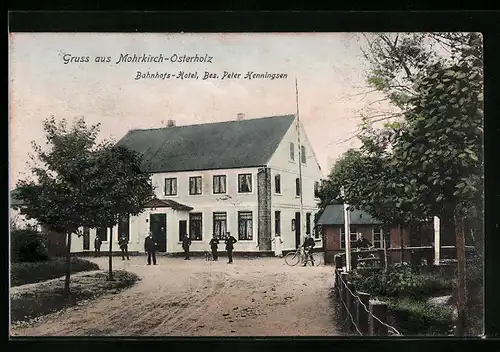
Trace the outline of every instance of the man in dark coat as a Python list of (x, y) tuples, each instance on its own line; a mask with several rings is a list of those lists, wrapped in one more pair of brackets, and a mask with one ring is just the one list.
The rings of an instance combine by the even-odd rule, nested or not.
[(213, 236), (209, 243), (211, 248), (213, 259), (215, 261), (219, 260), (218, 259), (218, 257), (217, 253), (219, 241), (215, 234), (213, 234)]
[(227, 236), (225, 240), (226, 250), (228, 254), (228, 264), (233, 263), (233, 253), (234, 243), (238, 242), (237, 241), (231, 234), (230, 236), (230, 232), (227, 232)]
[(185, 260), (190, 260), (190, 256), (189, 249), (192, 242), (190, 236), (187, 234), (186, 233), (184, 237), (182, 240), (182, 247), (185, 253)]
[(128, 250), (128, 242), (129, 242), (126, 236), (124, 235), (122, 235), (119, 240), (119, 246), (121, 250), (122, 260), (126, 260), (125, 259), (126, 256), (127, 260), (130, 260)]
[(102, 243), (101, 239), (97, 236), (96, 237), (94, 242), (95, 254), (96, 257), (100, 255), (100, 250)]
[(311, 260), (312, 265), (314, 266), (314, 260), (312, 256), (312, 250), (315, 246), (315, 242), (313, 238), (312, 238), (310, 234), (307, 234), (304, 242), (302, 246), (304, 249), (304, 262), (301, 266), (306, 266), (308, 261)]
[(371, 247), (372, 245), (369, 240), (368, 240), (361, 234), (357, 241), (353, 243), (353, 248), (362, 249), (367, 249)]
[(144, 244), (144, 249), (145, 251), (148, 255), (147, 261), (148, 265), (151, 265), (151, 258), (153, 262), (153, 265), (157, 265), (156, 260), (156, 249), (157, 243), (154, 242), (151, 232), (150, 232), (146, 238)]

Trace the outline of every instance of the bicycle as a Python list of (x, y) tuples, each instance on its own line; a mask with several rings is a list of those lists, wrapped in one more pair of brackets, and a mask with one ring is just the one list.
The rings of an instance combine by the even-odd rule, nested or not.
[[(312, 253), (306, 257), (302, 247), (298, 247), (294, 252), (289, 252), (285, 257), (285, 263), (290, 266), (296, 266), (299, 262), (304, 263), (311, 261), (312, 266), (320, 266), (322, 263), (322, 257), (321, 253), (317, 252)], [(311, 258), (312, 255), (312, 260)]]

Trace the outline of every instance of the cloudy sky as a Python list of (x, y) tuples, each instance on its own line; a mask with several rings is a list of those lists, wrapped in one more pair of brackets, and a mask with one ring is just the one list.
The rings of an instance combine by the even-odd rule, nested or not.
[[(348, 148), (356, 145), (356, 139), (346, 140), (355, 132), (360, 121), (359, 111), (380, 97), (370, 95), (362, 99), (361, 92), (366, 90), (364, 76), (366, 68), (361, 51), (364, 41), (362, 36), (352, 33), (265, 34), (159, 34), (13, 33), (10, 37), (10, 188), (29, 171), (26, 165), (31, 148), (30, 141), (43, 142), (42, 121), (52, 115), (57, 119), (84, 116), (88, 123), (102, 123), (100, 137), (119, 139), (130, 129), (161, 127), (171, 118), (179, 125), (229, 120), (235, 119), (237, 113), (245, 113), (248, 118), (296, 113), (295, 76), (298, 80), (300, 116), (324, 173), (327, 174), (332, 161)], [(124, 53), (160, 55), (164, 57), (206, 55), (213, 57), (211, 63), (115, 63)], [(205, 71), (222, 75), (223, 71), (240, 72), (244, 76), (247, 71), (277, 73), (287, 73), (288, 79), (263, 79), (202, 79)], [(199, 80), (159, 79), (135, 79), (138, 71), (156, 73), (199, 72)], [(90, 62), (64, 62), (65, 53), (75, 57), (90, 57)], [(111, 57), (111, 62), (97, 63), (93, 60), (97, 57)]]

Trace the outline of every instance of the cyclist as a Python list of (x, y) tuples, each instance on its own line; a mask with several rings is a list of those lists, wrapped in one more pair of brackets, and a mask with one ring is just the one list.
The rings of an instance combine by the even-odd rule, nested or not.
[(315, 246), (315, 242), (313, 238), (312, 238), (310, 234), (307, 234), (304, 242), (302, 246), (304, 249), (304, 262), (302, 266), (306, 266), (309, 259), (310, 259), (313, 266), (314, 266), (314, 260), (312, 254), (312, 250)]

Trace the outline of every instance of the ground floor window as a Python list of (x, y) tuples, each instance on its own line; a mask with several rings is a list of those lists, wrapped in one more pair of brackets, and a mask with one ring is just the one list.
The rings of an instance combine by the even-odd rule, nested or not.
[[(340, 240), (340, 247), (341, 249), (345, 249), (345, 228), (344, 226), (340, 226), (339, 228)], [(350, 229), (350, 237), (351, 249), (353, 244), (353, 243), (357, 241), (358, 233), (357, 235), (356, 228), (351, 226)]]
[(281, 212), (279, 211), (275, 211), (275, 234), (281, 234)]
[(252, 240), (253, 238), (252, 225), (252, 212), (238, 212), (238, 236), (239, 240)]
[(227, 233), (227, 213), (223, 212), (215, 212), (217, 213), (213, 213), (213, 233), (217, 238), (222, 239), (220, 238), (225, 238)]
[(311, 234), (311, 213), (306, 213), (306, 234)]
[(192, 240), (202, 241), (202, 213), (191, 213), (189, 216), (189, 234)]

